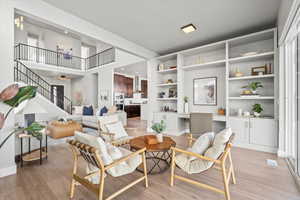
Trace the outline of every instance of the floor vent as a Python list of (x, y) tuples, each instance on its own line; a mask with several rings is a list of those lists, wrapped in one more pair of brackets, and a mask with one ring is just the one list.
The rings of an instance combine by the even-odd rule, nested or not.
[(274, 168), (278, 166), (278, 164), (276, 160), (268, 159), (267, 160), (267, 165)]

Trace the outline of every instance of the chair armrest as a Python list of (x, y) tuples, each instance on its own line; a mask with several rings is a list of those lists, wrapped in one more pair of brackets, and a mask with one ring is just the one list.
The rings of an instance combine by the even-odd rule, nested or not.
[(142, 148), (144, 149), (141, 149), (126, 156), (120, 159), (115, 161), (109, 165), (104, 168), (106, 170), (111, 168), (131, 158), (137, 155), (145, 152), (146, 150), (146, 148)]
[(179, 152), (184, 154), (196, 157), (196, 158), (204, 160), (213, 162), (219, 164), (222, 162), (219, 160), (217, 160), (204, 156), (201, 155), (193, 152), (191, 152), (181, 149), (175, 147), (171, 147), (171, 150), (175, 152)]
[(100, 132), (100, 135), (103, 135), (101, 134), (109, 136), (114, 136), (116, 134), (114, 133), (104, 132)]

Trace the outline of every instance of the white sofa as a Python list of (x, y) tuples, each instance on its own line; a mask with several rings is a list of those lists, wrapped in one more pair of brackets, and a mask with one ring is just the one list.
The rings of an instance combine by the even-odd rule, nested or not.
[[(65, 118), (80, 122), (81, 123), (85, 126), (97, 129), (98, 127), (98, 116), (100, 115), (78, 115), (74, 114), (76, 115), (70, 115), (67, 117)], [(123, 124), (123, 126), (127, 126), (127, 113), (123, 111), (117, 111), (117, 112), (109, 114), (104, 114), (104, 116), (107, 115), (118, 115), (119, 119)], [(95, 113), (98, 114), (98, 112)]]

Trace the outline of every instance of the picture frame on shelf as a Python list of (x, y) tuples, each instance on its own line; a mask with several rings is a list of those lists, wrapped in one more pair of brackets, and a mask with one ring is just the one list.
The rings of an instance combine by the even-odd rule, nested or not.
[(267, 74), (268, 70), (267, 71), (267, 66), (261, 66), (257, 67), (253, 67), (251, 70), (251, 74), (252, 76), (263, 75)]
[(193, 104), (196, 105), (216, 106), (217, 104), (217, 77), (208, 77), (204, 78), (197, 78), (193, 80)]

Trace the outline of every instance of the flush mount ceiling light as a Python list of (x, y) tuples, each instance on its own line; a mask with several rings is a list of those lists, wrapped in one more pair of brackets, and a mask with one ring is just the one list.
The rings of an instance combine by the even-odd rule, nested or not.
[(187, 34), (192, 32), (196, 30), (196, 28), (193, 24), (190, 24), (186, 25), (182, 27), (181, 28), (182, 31)]
[(57, 78), (60, 80), (69, 80), (71, 78), (68, 78), (68, 77), (64, 75), (61, 75)]
[(64, 33), (67, 34), (69, 33), (68, 30), (65, 30)]

